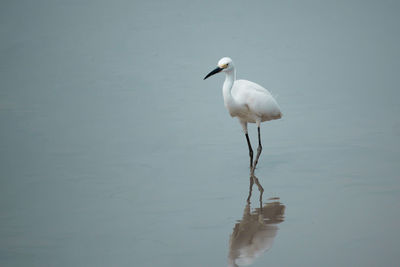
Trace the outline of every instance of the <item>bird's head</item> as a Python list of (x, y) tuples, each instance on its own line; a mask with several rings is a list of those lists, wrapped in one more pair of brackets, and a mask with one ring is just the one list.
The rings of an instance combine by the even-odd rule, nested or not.
[(217, 67), (208, 74), (205, 76), (204, 80), (211, 76), (220, 72), (228, 72), (233, 70), (234, 68), (234, 67), (232, 59), (228, 57), (223, 57), (225, 58), (220, 59), (217, 65)]

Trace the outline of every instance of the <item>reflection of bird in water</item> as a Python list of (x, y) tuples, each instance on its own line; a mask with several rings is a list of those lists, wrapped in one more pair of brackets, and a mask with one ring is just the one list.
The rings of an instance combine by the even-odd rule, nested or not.
[[(225, 57), (218, 62), (218, 67), (209, 73), (204, 79), (205, 79), (219, 72), (224, 72), (226, 77), (223, 86), (223, 93), (224, 103), (229, 112), (232, 117), (238, 117), (240, 123), (245, 134), (249, 150), (251, 174), (253, 174), (262, 150), (260, 134), (260, 126), (261, 122), (279, 119), (283, 116), (276, 101), (269, 91), (261, 86), (253, 82), (245, 80), (236, 80), (236, 71), (232, 59)], [(248, 134), (247, 123), (256, 123), (258, 131), (258, 146), (257, 153), (253, 166), (253, 152)]]
[(262, 188), (255, 176), (254, 176), (249, 179), (252, 180), (256, 183), (260, 190), (260, 207), (255, 209), (252, 213), (250, 199), (252, 191), (252, 181), (250, 184), (249, 196), (245, 207), (242, 219), (236, 224), (230, 237), (229, 246), (229, 253), (228, 260), (229, 266), (244, 266), (252, 264), (256, 258), (260, 256), (272, 247), (273, 242), (278, 230), (278, 224), (284, 221), (285, 206), (279, 202), (279, 198), (271, 198), (269, 203), (262, 205)]

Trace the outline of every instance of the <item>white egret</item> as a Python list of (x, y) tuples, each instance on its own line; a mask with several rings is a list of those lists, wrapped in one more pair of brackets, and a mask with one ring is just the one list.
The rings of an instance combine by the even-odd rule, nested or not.
[[(283, 116), (276, 101), (269, 91), (256, 83), (246, 80), (236, 80), (236, 71), (232, 59), (228, 57), (225, 57), (219, 60), (217, 68), (215, 69), (205, 76), (204, 80), (211, 76), (220, 72), (224, 72), (226, 76), (222, 89), (223, 93), (224, 103), (229, 112), (232, 117), (238, 117), (240, 123), (245, 134), (249, 150), (250, 162), (250, 168), (253, 174), (262, 150), (260, 134), (260, 126), (261, 122), (279, 119)], [(253, 166), (253, 152), (248, 134), (247, 123), (256, 123), (258, 130), (258, 141), (259, 141), (256, 158)]]
[[(228, 266), (230, 267), (245, 266), (250, 265), (258, 258), (271, 248), (279, 229), (277, 225), (284, 221), (285, 205), (279, 202), (279, 198), (274, 198), (268, 203), (262, 206), (262, 200), (260, 200), (260, 207), (252, 211), (250, 201), (247, 201), (243, 214), (242, 219), (237, 221), (229, 240)], [(249, 191), (249, 198), (251, 194)]]

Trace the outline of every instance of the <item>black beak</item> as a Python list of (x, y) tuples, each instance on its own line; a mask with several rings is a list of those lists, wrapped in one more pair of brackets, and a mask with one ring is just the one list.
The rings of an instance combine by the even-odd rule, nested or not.
[(224, 69), (222, 68), (218, 67), (205, 76), (204, 80), (213, 75), (218, 73)]

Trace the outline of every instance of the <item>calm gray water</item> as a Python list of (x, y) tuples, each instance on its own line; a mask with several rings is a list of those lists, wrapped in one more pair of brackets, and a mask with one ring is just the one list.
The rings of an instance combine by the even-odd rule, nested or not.
[[(399, 266), (400, 258), (400, 117), (400, 51), (400, 5), (397, 1), (125, 1), (5, 1), (0, 2), (0, 266), (222, 266), (252, 263), (256, 266)], [(221, 89), (224, 75), (202, 80), (222, 56), (231, 56), (236, 63), (238, 77), (254, 81), (266, 87), (276, 96), (284, 114), (284, 119), (262, 124), (263, 151), (256, 174), (265, 191), (260, 205), (257, 186), (253, 187), (251, 202), (246, 202), (249, 192), (249, 177), (247, 144), (237, 120), (230, 118), (223, 105)], [(250, 126), (251, 141), (256, 145), (256, 129)]]

